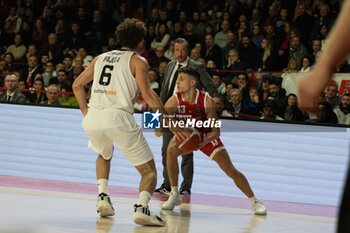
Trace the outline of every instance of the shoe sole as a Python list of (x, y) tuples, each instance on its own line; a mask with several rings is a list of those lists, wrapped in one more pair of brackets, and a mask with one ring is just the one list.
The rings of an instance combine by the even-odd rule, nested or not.
[(100, 216), (103, 217), (114, 216), (115, 212), (108, 203), (100, 203), (98, 206), (97, 210)]
[(261, 213), (257, 212), (253, 213), (256, 215), (263, 216), (267, 215), (267, 212), (263, 212)]
[(153, 219), (153, 217), (148, 216), (142, 213), (136, 212), (133, 216), (133, 221), (137, 224), (145, 226), (157, 226), (161, 227), (165, 225), (165, 222), (161, 222), (157, 219)]

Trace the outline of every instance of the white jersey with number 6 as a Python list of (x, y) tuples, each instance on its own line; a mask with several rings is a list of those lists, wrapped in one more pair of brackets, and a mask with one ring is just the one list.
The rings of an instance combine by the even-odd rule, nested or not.
[(130, 69), (130, 60), (134, 52), (130, 51), (124, 51), (115, 50), (101, 54), (97, 59), (94, 68), (94, 74), (91, 92), (91, 97), (89, 103), (89, 107), (93, 109), (118, 109), (133, 113), (134, 109), (133, 104), (138, 94), (138, 89), (136, 81)]

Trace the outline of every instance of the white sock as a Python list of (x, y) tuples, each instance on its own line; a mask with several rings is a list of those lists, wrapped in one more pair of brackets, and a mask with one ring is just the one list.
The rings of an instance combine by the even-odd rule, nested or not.
[(147, 191), (142, 191), (139, 193), (139, 197), (137, 205), (148, 206), (149, 200), (150, 202), (151, 194)]
[(108, 184), (108, 180), (106, 179), (99, 179), (97, 180), (98, 188), (98, 192), (99, 194), (102, 193), (108, 194), (107, 190)]
[(253, 203), (257, 200), (255, 196), (254, 196), (250, 198), (249, 198), (252, 203)]
[(177, 195), (179, 194), (178, 186), (171, 186), (171, 192), (172, 192)]

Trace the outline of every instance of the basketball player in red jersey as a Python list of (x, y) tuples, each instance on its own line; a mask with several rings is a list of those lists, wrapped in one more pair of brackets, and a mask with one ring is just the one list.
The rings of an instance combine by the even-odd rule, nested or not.
[[(199, 79), (199, 73), (191, 67), (184, 67), (179, 69), (178, 79), (176, 83), (178, 90), (167, 102), (165, 106), (167, 110), (168, 114), (174, 113), (184, 115), (190, 115), (197, 120), (204, 121), (208, 119), (217, 119), (217, 116), (214, 103), (208, 93), (196, 89), (196, 85)], [(266, 215), (266, 209), (262, 202), (257, 199), (254, 194), (245, 176), (233, 166), (227, 151), (224, 146), (219, 137), (220, 133), (219, 127), (208, 129), (198, 128), (199, 132), (201, 133), (202, 141), (198, 149), (215, 161), (219, 166), (235, 183), (242, 192), (251, 200), (254, 213), (258, 215)], [(177, 157), (183, 153), (176, 144), (176, 137), (183, 137), (183, 134), (180, 129), (174, 129), (173, 127), (174, 136), (170, 142), (167, 151), (167, 169), (170, 181), (171, 187), (170, 195), (167, 201), (162, 204), (162, 209), (171, 210), (176, 206), (181, 205), (181, 200), (178, 188), (178, 181), (179, 169), (177, 159)]]

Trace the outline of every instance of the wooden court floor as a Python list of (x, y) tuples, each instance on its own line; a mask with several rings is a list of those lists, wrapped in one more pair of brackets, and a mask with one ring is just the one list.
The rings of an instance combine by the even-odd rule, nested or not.
[(184, 204), (172, 211), (160, 211), (161, 202), (167, 198), (163, 195), (155, 194), (150, 204), (151, 210), (164, 218), (167, 223), (165, 227), (145, 227), (136, 225), (132, 221), (133, 205), (137, 197), (137, 189), (111, 187), (109, 191), (117, 214), (111, 218), (99, 218), (96, 212), (96, 185), (75, 184), (0, 176), (0, 233), (81, 233), (110, 233), (114, 232), (121, 233), (128, 232), (141, 233), (240, 233), (334, 233), (336, 218), (336, 208), (330, 207), (264, 201), (269, 211), (267, 216), (254, 216), (249, 207), (249, 202), (242, 198), (235, 198), (195, 194), (184, 198)]

